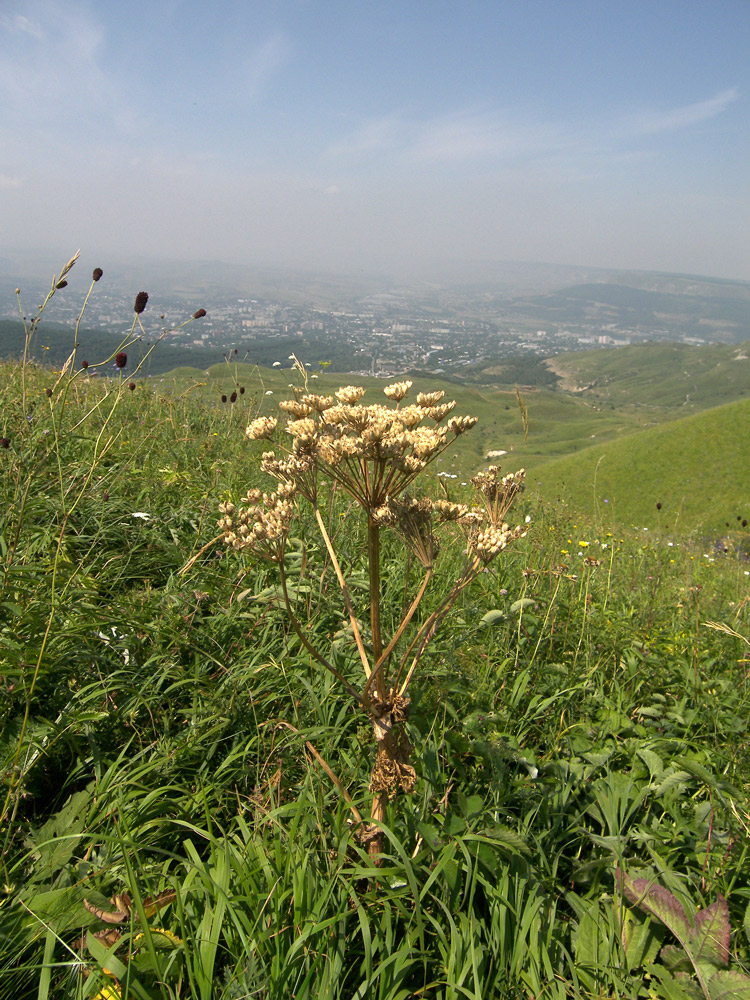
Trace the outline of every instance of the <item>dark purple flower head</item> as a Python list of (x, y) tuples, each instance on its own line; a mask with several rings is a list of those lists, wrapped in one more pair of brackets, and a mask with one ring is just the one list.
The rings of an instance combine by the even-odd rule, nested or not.
[(237, 392), (233, 391), (230, 397), (229, 396), (230, 400), (231, 403), (235, 403), (237, 399)]
[(53, 390), (49, 387), (45, 388), (45, 393), (48, 398), (51, 398), (53, 394)]
[(128, 389), (131, 391), (134, 391), (136, 387), (136, 383), (135, 383), (131, 381), (128, 385)]
[(127, 363), (127, 354), (124, 352), (118, 352), (115, 358), (115, 364), (117, 368), (121, 369), (125, 367)]
[(227, 402), (227, 398), (226, 394), (222, 394), (221, 398), (221, 402), (224, 403), (226, 403)]
[(89, 367), (89, 363), (87, 360), (83, 360), (81, 363), (83, 369), (87, 369)]
[(203, 317), (206, 316), (206, 309), (202, 308), (196, 311), (193, 315), (193, 319), (198, 319)]
[(144, 311), (148, 302), (149, 297), (147, 292), (141, 290), (136, 297), (134, 307), (134, 312), (141, 315)]
[(103, 270), (98, 267), (93, 270), (92, 278), (94, 282), (98, 282), (103, 275)]
[(241, 386), (239, 390), (240, 394), (243, 395), (244, 395), (245, 391), (245, 387), (243, 386)]
[(656, 505), (657, 510), (661, 510), (662, 506), (661, 502), (657, 502)]
[(57, 289), (61, 289), (66, 288), (68, 284), (67, 280), (61, 280), (56, 284), (55, 288)]
[(0, 440), (0, 448), (9, 449), (10, 445), (10, 440), (6, 437), (2, 437)]

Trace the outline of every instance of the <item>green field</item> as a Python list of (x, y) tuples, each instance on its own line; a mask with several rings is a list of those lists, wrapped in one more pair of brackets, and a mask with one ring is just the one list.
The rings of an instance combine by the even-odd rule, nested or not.
[[(747, 997), (750, 986), (750, 600), (743, 485), (745, 402), (648, 428), (550, 391), (527, 392), (527, 442), (514, 392), (456, 387), (457, 410), (481, 418), (443, 455), (426, 466), (408, 488), (421, 506), (395, 496), (377, 531), (317, 451), (317, 476), (290, 503), (290, 521), (252, 550), (234, 551), (219, 540), (219, 506), (279, 485), (259, 468), (262, 452), (291, 444), (281, 427), (266, 440), (246, 441), (245, 424), (300, 389), (300, 373), (228, 367), (163, 381), (89, 379), (87, 372), (8, 363), (0, 366), (0, 581), (0, 866), (0, 998), (42, 998), (428, 1000)], [(468, 482), (490, 447), (505, 443), (538, 473), (501, 515), (520, 529), (496, 557), (482, 556), (473, 516), (490, 517)], [(453, 500), (477, 504), (458, 521), (436, 522), (447, 490)], [(697, 526), (726, 516), (733, 530), (709, 547)], [(392, 687), (367, 686), (362, 666), (382, 659)], [(398, 663), (414, 667), (408, 702), (393, 697), (405, 675)], [(554, 458), (574, 449), (575, 486)], [(611, 438), (602, 450), (581, 447), (593, 433)], [(255, 525), (279, 505), (271, 498), (259, 505)], [(370, 382), (364, 404), (388, 399)], [(388, 715), (397, 744), (374, 724)], [(383, 471), (402, 461), (384, 446)], [(292, 429), (304, 455), (306, 427)], [(379, 773), (376, 745), (391, 766)], [(336, 385), (323, 374), (311, 387)]]

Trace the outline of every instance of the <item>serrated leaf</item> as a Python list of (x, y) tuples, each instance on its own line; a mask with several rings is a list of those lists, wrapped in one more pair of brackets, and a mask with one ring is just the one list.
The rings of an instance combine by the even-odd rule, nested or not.
[(706, 1000), (703, 992), (695, 981), (683, 973), (677, 973), (674, 977), (665, 969), (657, 965), (648, 967), (650, 972), (658, 981), (658, 990), (652, 995), (660, 997), (664, 1000)]
[(662, 714), (662, 710), (658, 708), (644, 706), (636, 708), (635, 713), (639, 716), (651, 718), (661, 718)]
[(729, 962), (730, 922), (728, 909), (726, 901), (722, 894), (718, 894), (717, 899), (709, 906), (697, 912), (694, 921), (694, 939), (693, 953), (697, 962), (708, 961), (716, 965), (726, 967)]
[(660, 796), (674, 790), (681, 792), (685, 790), (691, 775), (687, 772), (683, 770), (675, 770), (669, 769), (658, 784), (653, 790), (655, 795)]
[(718, 970), (711, 978), (708, 984), (709, 995), (712, 1000), (750, 1000), (750, 977), (741, 972), (733, 970)]
[(664, 769), (664, 765), (660, 756), (652, 750), (644, 749), (638, 749), (637, 755), (646, 765), (652, 778), (661, 775)]
[(624, 893), (630, 902), (661, 921), (678, 939), (686, 948), (690, 941), (692, 926), (677, 898), (665, 888), (646, 878), (632, 879), (619, 867), (616, 871), (618, 881)]
[(682, 756), (678, 756), (673, 759), (675, 764), (703, 782), (710, 787), (715, 788), (718, 783), (716, 777), (703, 766), (693, 759)]

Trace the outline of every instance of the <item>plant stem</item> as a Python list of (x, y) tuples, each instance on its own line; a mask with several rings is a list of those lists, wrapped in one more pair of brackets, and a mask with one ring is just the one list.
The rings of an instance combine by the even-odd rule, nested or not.
[[(374, 523), (369, 513), (367, 528), (368, 536), (368, 562), (370, 589), (370, 616), (373, 652), (373, 659), (376, 664), (382, 659), (382, 644), (380, 614), (380, 534), (379, 527)], [(378, 698), (382, 701), (385, 697), (385, 682), (382, 669), (376, 675), (375, 681)]]

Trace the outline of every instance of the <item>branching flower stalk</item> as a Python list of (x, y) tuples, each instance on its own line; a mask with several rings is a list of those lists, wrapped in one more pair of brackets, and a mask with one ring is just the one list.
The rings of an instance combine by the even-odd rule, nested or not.
[[(427, 647), (462, 591), (513, 541), (527, 534), (525, 525), (510, 527), (505, 518), (524, 484), (524, 470), (501, 478), (499, 467), (491, 467), (471, 479), (478, 498), (473, 505), (413, 496), (412, 489), (419, 476), (461, 435), (474, 426), (477, 418), (451, 415), (455, 402), (442, 402), (443, 392), (419, 393), (414, 404), (403, 404), (412, 383), (398, 382), (383, 389), (393, 406), (360, 403), (365, 390), (355, 386), (343, 386), (332, 397), (303, 392), (280, 404), (285, 435), (279, 449), (262, 453), (261, 469), (279, 484), (270, 494), (253, 487), (236, 507), (231, 501), (220, 504), (219, 528), (228, 547), (269, 560), (278, 566), (285, 606), (292, 628), (311, 657), (337, 679), (369, 719), (377, 749), (371, 775), (372, 823), (359, 832), (376, 864), (382, 848), (381, 826), (388, 802), (400, 791), (410, 793), (416, 780), (406, 728), (409, 706), (408, 690)], [(361, 688), (347, 680), (311, 640), (290, 599), (285, 555), (291, 527), (303, 503), (309, 503), (338, 583), (364, 677)], [(366, 529), (369, 588), (369, 635), (363, 629), (320, 504), (332, 489), (344, 491), (362, 511)], [(406, 546), (409, 564), (415, 559), (424, 572), (412, 600), (404, 599), (402, 614), (389, 638), (382, 633), (381, 532), (394, 531)], [(425, 616), (419, 613), (432, 581), (439, 547), (434, 530), (449, 523), (461, 529), (466, 543), (464, 567), (448, 591)], [(261, 416), (250, 423), (245, 432), (250, 441), (277, 441), (279, 420)]]

